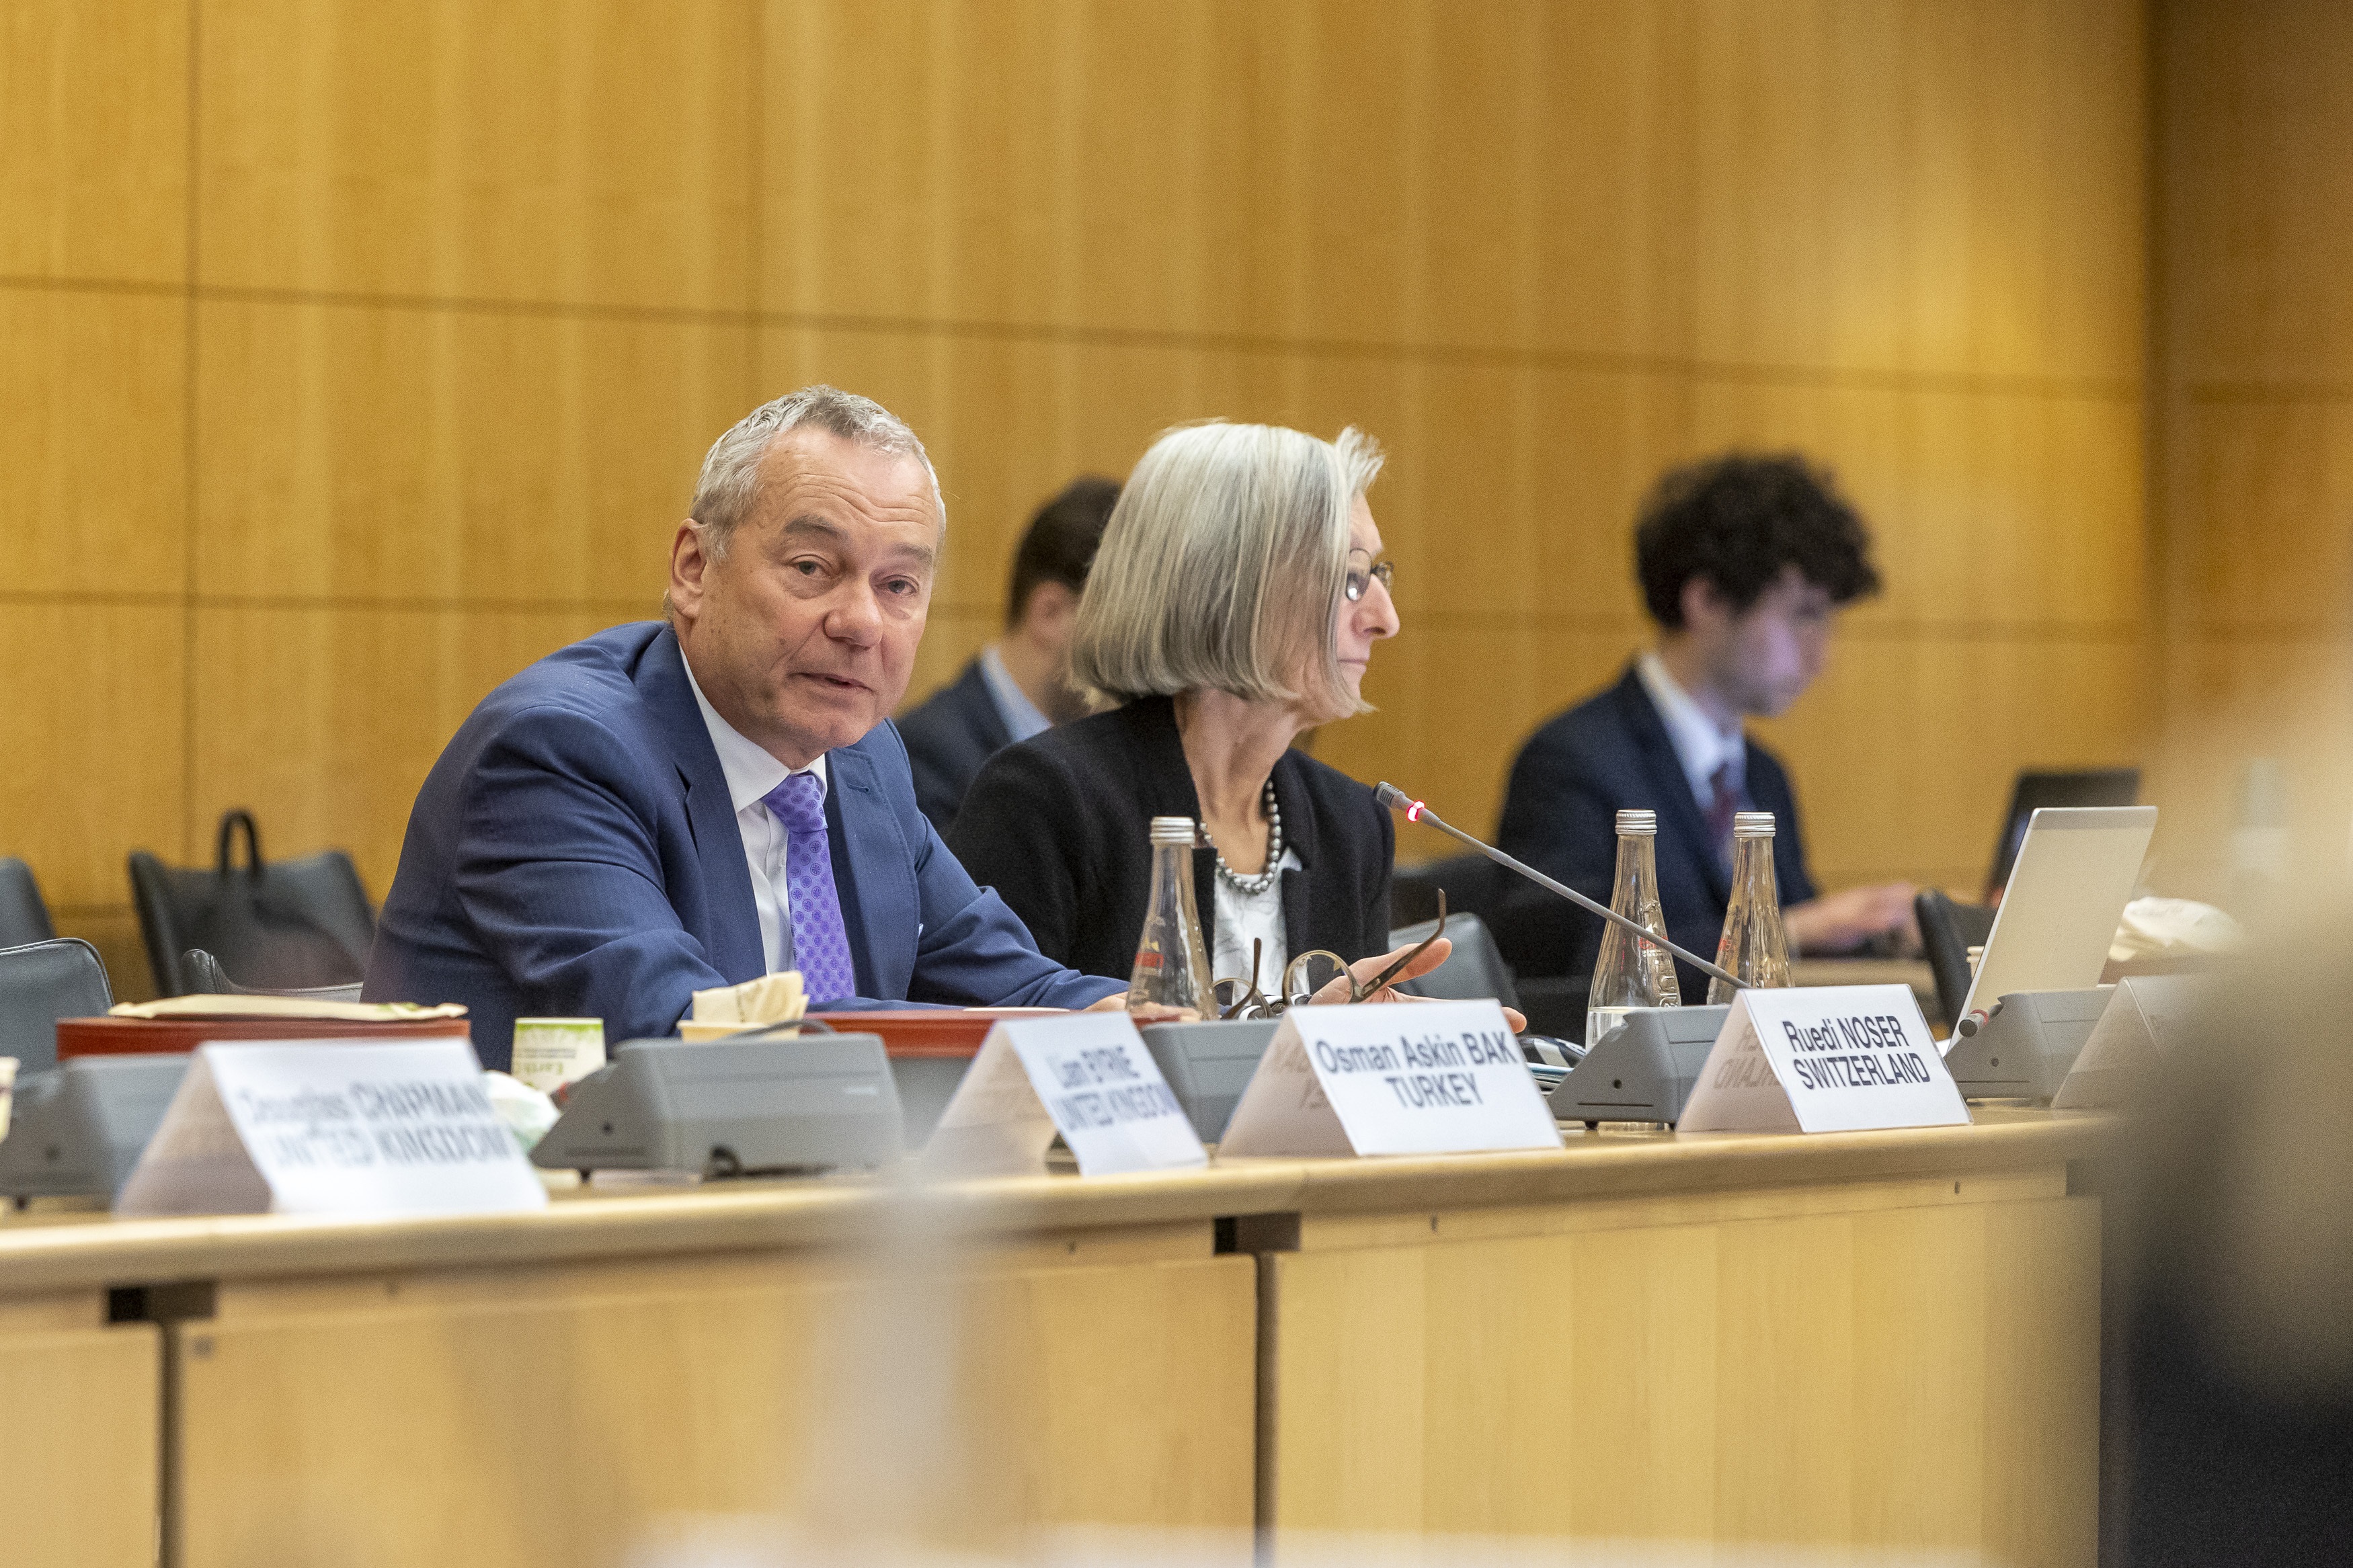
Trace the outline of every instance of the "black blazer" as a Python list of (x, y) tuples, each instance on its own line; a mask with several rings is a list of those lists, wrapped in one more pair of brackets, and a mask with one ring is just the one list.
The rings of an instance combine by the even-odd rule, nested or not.
[(1011, 739), (976, 658), (968, 663), (956, 679), (895, 722), (908, 752), (918, 806), (944, 838), (971, 784), (987, 757), (1009, 744)]
[[(1150, 817), (1201, 816), (1168, 698), (1148, 698), (1045, 732), (998, 752), (980, 770), (947, 840), (976, 881), (992, 886), (1028, 926), (1040, 951), (1084, 973), (1125, 980), (1131, 973), (1151, 891)], [(1287, 943), (1293, 954), (1322, 947), (1352, 961), (1388, 950), (1395, 827), (1368, 786), (1294, 749), (1279, 759), (1271, 773), (1287, 847), (1296, 852), (1304, 868), (1282, 873), (1280, 881)], [(1206, 947), (1214, 952), (1213, 850), (1194, 851), (1195, 890)], [(1279, 976), (1260, 977), (1270, 989)]]
[[(1616, 860), (1615, 813), (1621, 808), (1650, 808), (1658, 814), (1656, 857), (1662, 905), (1671, 940), (1704, 957), (1715, 957), (1730, 897), (1730, 876), (1709, 841), (1705, 817), (1659, 713), (1631, 666), (1616, 685), (1548, 721), (1526, 742), (1512, 768), (1498, 840), (1501, 848), (1601, 902), (1609, 901)], [(1604, 922), (1550, 892), (1514, 878), (1495, 933), (1507, 959), (1521, 973), (1588, 975), (1598, 959)], [(1776, 819), (1775, 870), (1778, 891), (1784, 907), (1813, 899), (1794, 795), (1782, 764), (1752, 739), (1746, 745), (1746, 792), (1753, 809), (1773, 812)], [(1705, 976), (1678, 960), (1678, 977), (1686, 1004), (1704, 1000)]]

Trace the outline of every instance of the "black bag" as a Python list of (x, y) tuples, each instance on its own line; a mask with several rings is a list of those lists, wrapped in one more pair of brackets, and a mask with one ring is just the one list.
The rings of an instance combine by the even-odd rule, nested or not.
[[(180, 957), (193, 947), (206, 950), (240, 985), (275, 990), (351, 984), (363, 980), (375, 932), (375, 917), (353, 863), (343, 850), (328, 850), (294, 861), (265, 863), (253, 816), (241, 807), (223, 814), (215, 868), (173, 869), (144, 850), (129, 857), (129, 873), (149, 960), (159, 996), (187, 994), (197, 984)], [(247, 865), (232, 867), (232, 838), (240, 827), (246, 838)]]

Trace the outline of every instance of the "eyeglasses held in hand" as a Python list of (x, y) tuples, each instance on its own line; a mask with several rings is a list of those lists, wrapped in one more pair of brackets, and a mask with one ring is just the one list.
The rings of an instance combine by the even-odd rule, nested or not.
[(1443, 889), (1438, 891), (1438, 921), (1430, 934), (1369, 981), (1359, 982), (1345, 961), (1328, 950), (1312, 950), (1295, 956), (1284, 968), (1281, 997), (1270, 1001), (1258, 986), (1263, 942), (1253, 940), (1251, 975), (1247, 982), (1235, 978), (1216, 981), (1211, 991), (1221, 1020), (1277, 1018), (1291, 1006), (1307, 1005), (1328, 985), (1345, 976), (1349, 986), (1348, 1005), (1361, 1004), (1393, 984), (1443, 932), (1447, 913)]

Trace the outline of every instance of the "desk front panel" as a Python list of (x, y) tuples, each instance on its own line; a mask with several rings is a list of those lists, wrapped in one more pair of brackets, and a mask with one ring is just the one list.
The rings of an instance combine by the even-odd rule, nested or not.
[(28, 1563), (71, 1563), (77, 1568), (151, 1568), (155, 1560), (160, 1497), (162, 1355), (157, 1327), (142, 1321), (109, 1325), (103, 1289), (0, 1302), (0, 1559)]
[(1245, 1542), (1253, 1500), (1253, 1263), (1213, 1254), (1207, 1223), (1001, 1247), (960, 1256), (814, 1253), (225, 1285), (215, 1320), (183, 1324), (182, 1536), (185, 1568), (262, 1568), (327, 1561), (496, 1568), (613, 1563), (691, 1515), (765, 1516), (820, 1531), (895, 1524), (930, 1542), (985, 1545), (1032, 1525), (1093, 1524), (1228, 1530)]
[(2095, 1547), (2098, 1415), (2099, 1213), (2095, 1200), (2066, 1196), (2063, 1167), (2038, 1171), (1459, 1213), (1436, 1209), (1306, 1220), (1297, 1250), (1262, 1254), (1262, 1395), (1271, 1444), (1262, 1482), (1267, 1517), (1282, 1531), (1363, 1531), (1785, 1543), (1818, 1548), (1955, 1550), (2021, 1563), (2090, 1568)]

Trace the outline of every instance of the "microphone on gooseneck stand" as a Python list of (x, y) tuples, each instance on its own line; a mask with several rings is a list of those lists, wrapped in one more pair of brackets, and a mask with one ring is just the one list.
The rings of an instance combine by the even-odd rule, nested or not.
[(1544, 874), (1443, 821), (1423, 803), (1410, 797), (1392, 784), (1384, 781), (1376, 787), (1376, 800), (1388, 809), (1404, 811), (1409, 821), (1428, 824), (1498, 863), (1610, 922), (1619, 925), (1643, 941), (1656, 944), (1713, 977), (1719, 978), (1736, 988), (1747, 988), (1745, 983), (1710, 961), (1703, 959), (1610, 908)]

